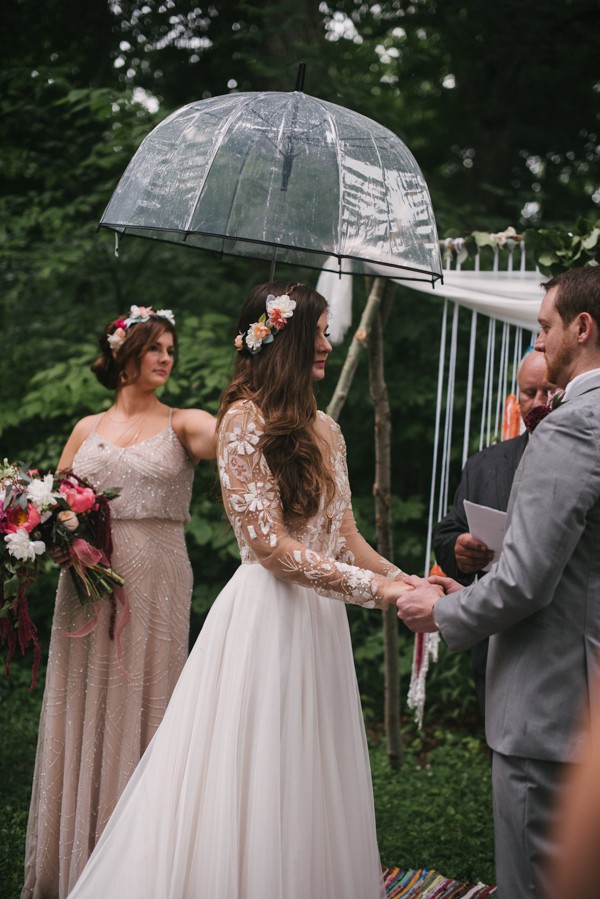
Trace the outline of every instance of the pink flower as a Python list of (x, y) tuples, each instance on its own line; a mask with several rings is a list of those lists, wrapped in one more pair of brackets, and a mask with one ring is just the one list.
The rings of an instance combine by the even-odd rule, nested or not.
[(269, 315), (269, 321), (272, 326), (278, 330), (280, 330), (284, 328), (287, 322), (287, 318), (286, 318), (281, 310), (277, 308), (273, 308)]
[(3, 510), (2, 519), (2, 530), (6, 533), (16, 533), (21, 527), (29, 533), (40, 524), (41, 520), (40, 514), (31, 503), (28, 503), (26, 510), (19, 506), (13, 506), (7, 510)]
[(234, 344), (237, 350), (240, 351), (243, 349), (243, 335), (239, 334), (238, 334), (234, 340)]
[(141, 318), (146, 318), (152, 316), (154, 313), (152, 306), (148, 307), (140, 306), (138, 308), (138, 313)]
[(126, 323), (124, 319), (118, 319), (113, 322), (113, 326), (117, 329), (125, 329), (126, 327)]
[(260, 323), (256, 323), (251, 326), (253, 334), (256, 340), (260, 341), (264, 341), (270, 334), (270, 329), (264, 324)]
[(114, 333), (107, 336), (107, 341), (111, 349), (115, 352), (120, 348), (124, 341), (126, 336), (126, 330), (122, 327), (118, 327), (114, 332)]
[(70, 508), (76, 513), (84, 513), (89, 511), (95, 506), (96, 498), (94, 491), (90, 488), (84, 487), (65, 479), (63, 480), (59, 489)]

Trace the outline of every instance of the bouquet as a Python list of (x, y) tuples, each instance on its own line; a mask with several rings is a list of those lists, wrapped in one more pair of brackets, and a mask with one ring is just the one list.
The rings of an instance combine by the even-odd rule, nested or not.
[(44, 557), (56, 558), (61, 564), (66, 563), (81, 603), (95, 602), (104, 597), (112, 597), (114, 590), (125, 582), (110, 566), (110, 556), (112, 551), (110, 521), (110, 501), (119, 495), (119, 489), (95, 490), (90, 482), (70, 471), (42, 474), (19, 463), (10, 463), (5, 459), (0, 465), (0, 645), (7, 645), (5, 676), (9, 673), (11, 660), (18, 644), (23, 655), (27, 646), (32, 642), (34, 651), (32, 687), (36, 684), (40, 653), (36, 626), (29, 616), (26, 589), (37, 577), (39, 560)]

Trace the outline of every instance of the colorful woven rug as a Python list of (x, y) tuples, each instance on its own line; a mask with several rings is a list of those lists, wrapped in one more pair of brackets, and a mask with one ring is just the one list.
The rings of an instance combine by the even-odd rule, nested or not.
[(392, 867), (384, 870), (384, 878), (387, 899), (480, 899), (497, 896), (495, 887), (482, 884), (471, 885), (459, 882), (445, 877), (434, 870), (425, 869), (411, 870), (404, 870)]

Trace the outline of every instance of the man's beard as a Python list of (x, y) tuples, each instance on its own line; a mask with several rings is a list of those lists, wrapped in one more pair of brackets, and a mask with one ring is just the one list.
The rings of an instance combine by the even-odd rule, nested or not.
[(567, 373), (571, 365), (572, 359), (572, 351), (567, 341), (564, 337), (551, 363), (546, 355), (546, 377), (548, 381), (562, 388), (566, 387), (566, 383), (568, 383), (565, 379)]

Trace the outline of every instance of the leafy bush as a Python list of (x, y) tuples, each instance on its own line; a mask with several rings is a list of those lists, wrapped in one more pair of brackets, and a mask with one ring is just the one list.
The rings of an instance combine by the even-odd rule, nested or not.
[(480, 881), (489, 884), (495, 883), (493, 859), (493, 827), (489, 760), (482, 739), (442, 730), (432, 730), (428, 736), (429, 751), (424, 752), (420, 741), (407, 747), (403, 766), (400, 771), (390, 771), (384, 749), (379, 745), (370, 750), (380, 853), (383, 865), (407, 868), (432, 868), (456, 880), (473, 883)]

